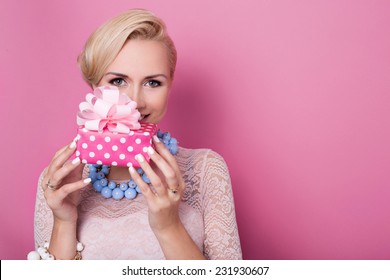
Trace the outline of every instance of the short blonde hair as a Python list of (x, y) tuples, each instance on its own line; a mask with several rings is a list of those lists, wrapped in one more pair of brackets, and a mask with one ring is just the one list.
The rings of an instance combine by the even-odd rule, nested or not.
[(173, 79), (177, 58), (177, 53), (173, 42), (167, 32), (164, 22), (149, 11), (140, 9), (133, 9), (120, 14), (104, 24), (93, 33), (86, 42), (84, 49), (78, 57), (78, 62), (82, 72), (85, 81), (92, 86), (97, 85), (103, 77), (106, 70), (115, 59), (126, 42), (133, 39), (153, 40), (163, 42), (167, 48), (170, 67), (170, 74)]

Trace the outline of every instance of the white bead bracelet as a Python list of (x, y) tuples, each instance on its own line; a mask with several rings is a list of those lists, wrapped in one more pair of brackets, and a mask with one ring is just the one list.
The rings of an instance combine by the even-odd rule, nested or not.
[[(32, 251), (28, 253), (27, 258), (27, 260), (55, 260), (55, 258), (48, 250), (49, 246), (49, 242), (45, 242), (43, 246), (39, 246), (36, 251)], [(84, 247), (82, 243), (78, 241), (76, 247), (76, 254), (74, 258), (74, 260), (80, 260), (82, 259), (81, 255), (81, 251), (83, 251)]]

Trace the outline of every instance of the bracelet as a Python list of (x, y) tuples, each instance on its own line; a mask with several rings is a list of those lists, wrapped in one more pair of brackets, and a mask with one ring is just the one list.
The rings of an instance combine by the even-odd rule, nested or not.
[[(49, 246), (49, 242), (45, 242), (43, 246), (39, 246), (36, 251), (32, 251), (28, 253), (27, 258), (27, 260), (55, 260), (55, 258), (48, 250)], [(81, 252), (83, 251), (84, 247), (82, 243), (78, 241), (76, 247), (76, 254), (73, 260), (82, 260)]]

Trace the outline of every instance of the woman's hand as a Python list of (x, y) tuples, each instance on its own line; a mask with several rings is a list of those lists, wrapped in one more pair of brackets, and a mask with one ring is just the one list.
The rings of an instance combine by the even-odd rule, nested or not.
[(153, 148), (149, 147), (148, 152), (152, 161), (151, 165), (147, 163), (142, 155), (137, 155), (136, 159), (150, 180), (151, 188), (143, 181), (141, 177), (135, 169), (131, 167), (129, 168), (130, 174), (132, 178), (140, 188), (147, 201), (149, 209), (149, 222), (150, 226), (156, 235), (163, 234), (167, 231), (181, 226), (178, 209), (181, 196), (185, 188), (185, 184), (175, 158), (158, 138), (156, 135), (153, 139), (156, 147), (156, 152)]
[(67, 222), (74, 223), (78, 220), (77, 207), (80, 202), (80, 189), (89, 184), (90, 180), (89, 178), (82, 180), (82, 172), (85, 164), (80, 164), (80, 159), (78, 157), (71, 161), (69, 159), (74, 152), (77, 144), (73, 141), (70, 145), (67, 145), (57, 151), (50, 164), (47, 168), (42, 181), (42, 187), (46, 201), (53, 213), (54, 218), (62, 222)]
[(129, 169), (131, 177), (136, 183), (147, 200), (149, 211), (149, 224), (159, 242), (166, 259), (204, 259), (203, 254), (194, 242), (182, 223), (179, 216), (179, 204), (185, 188), (185, 183), (176, 160), (162, 142), (155, 135), (153, 139), (156, 147), (156, 151), (150, 147), (148, 151), (152, 161), (151, 165), (146, 162), (143, 156), (137, 156), (138, 161), (151, 182), (151, 186), (145, 183), (135, 169), (131, 167)]

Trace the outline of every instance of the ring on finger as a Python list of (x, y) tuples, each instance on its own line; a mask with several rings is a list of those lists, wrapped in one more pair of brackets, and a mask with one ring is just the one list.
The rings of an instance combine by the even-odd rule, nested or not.
[(55, 191), (57, 188), (57, 186), (50, 184), (50, 179), (49, 179), (46, 185), (48, 189), (51, 189), (49, 190)]

